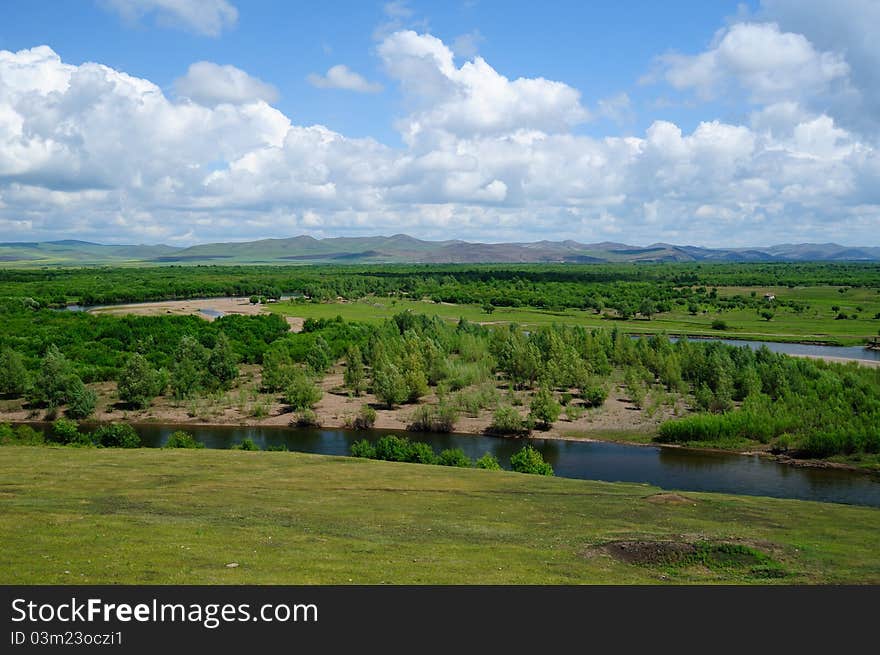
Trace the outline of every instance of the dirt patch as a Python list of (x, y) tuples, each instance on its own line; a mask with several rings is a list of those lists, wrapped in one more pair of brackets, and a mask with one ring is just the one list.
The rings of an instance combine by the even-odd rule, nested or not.
[(629, 564), (650, 565), (680, 563), (696, 553), (696, 548), (693, 544), (668, 541), (637, 541), (616, 541), (605, 544), (600, 548), (615, 559)]
[(659, 493), (643, 498), (648, 502), (655, 504), (666, 505), (696, 505), (698, 501), (675, 493)]
[(748, 577), (757, 578), (776, 578), (785, 577), (786, 573), (782, 566), (765, 552), (754, 547), (734, 542), (635, 540), (625, 540), (605, 543), (591, 550), (602, 552), (623, 563), (645, 566), (656, 566), (675, 569), (695, 566), (714, 571), (737, 571)]

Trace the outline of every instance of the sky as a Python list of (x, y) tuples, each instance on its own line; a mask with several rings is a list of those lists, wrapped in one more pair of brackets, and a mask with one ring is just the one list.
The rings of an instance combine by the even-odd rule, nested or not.
[(472, 0), (371, 2), (252, 0), (4, 0), (0, 19), (0, 241), (80, 239), (105, 243), (166, 243), (172, 245), (310, 235), (317, 237), (407, 234), (422, 238), (494, 242), (574, 239), (585, 243), (611, 241), (645, 246), (656, 242), (723, 247), (809, 242), (880, 246), (880, 0), (628, 1), (609, 3)]

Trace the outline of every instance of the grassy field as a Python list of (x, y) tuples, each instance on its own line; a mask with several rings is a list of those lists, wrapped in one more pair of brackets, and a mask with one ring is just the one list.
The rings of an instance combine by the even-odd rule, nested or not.
[(290, 453), (0, 447), (0, 582), (6, 584), (55, 583), (285, 583), (660, 583), (665, 582), (880, 583), (880, 510), (800, 501), (692, 493), (683, 497), (660, 495), (654, 487), (526, 476), (519, 474), (379, 462)]
[[(788, 308), (777, 308), (773, 320), (765, 321), (752, 309), (690, 314), (682, 308), (656, 315), (651, 319), (610, 320), (592, 311), (573, 309), (554, 311), (523, 307), (517, 308), (498, 307), (489, 315), (478, 305), (460, 305), (378, 297), (351, 302), (319, 303), (283, 302), (266, 306), (270, 311), (303, 318), (332, 318), (340, 314), (346, 320), (378, 322), (408, 309), (416, 313), (439, 316), (452, 322), (462, 318), (476, 322), (518, 323), (522, 325), (535, 326), (562, 323), (609, 328), (616, 326), (631, 333), (653, 333), (657, 332), (772, 341), (813, 341), (844, 345), (859, 345), (879, 333), (880, 320), (873, 318), (880, 310), (880, 294), (871, 288), (846, 288), (844, 293), (839, 292), (840, 287), (819, 286), (815, 287), (724, 287), (719, 289), (719, 296), (747, 295), (754, 290), (759, 296), (770, 292), (778, 297), (810, 303), (810, 309), (799, 314)], [(712, 321), (722, 319), (728, 325), (726, 330), (712, 330)], [(839, 311), (856, 319), (836, 320)]]

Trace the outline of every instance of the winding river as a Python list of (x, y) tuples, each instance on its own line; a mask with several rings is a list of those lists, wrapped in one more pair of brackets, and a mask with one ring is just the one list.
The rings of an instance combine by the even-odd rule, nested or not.
[[(474, 460), (488, 451), (496, 456), (504, 468), (509, 468), (510, 456), (527, 442), (538, 449), (560, 477), (650, 484), (669, 490), (717, 492), (832, 502), (880, 507), (880, 476), (840, 469), (799, 467), (780, 463), (764, 457), (693, 449), (535, 438), (515, 439), (477, 435), (420, 433), (398, 433), (429, 444), (437, 451), (447, 448), (460, 448)], [(285, 446), (292, 451), (332, 455), (348, 455), (352, 443), (359, 439), (375, 440), (393, 431), (355, 431), (340, 429), (315, 429), (255, 426), (183, 426), (141, 424), (134, 425), (146, 447), (161, 447), (175, 429), (185, 429), (209, 448), (226, 449), (250, 437), (261, 449)]]

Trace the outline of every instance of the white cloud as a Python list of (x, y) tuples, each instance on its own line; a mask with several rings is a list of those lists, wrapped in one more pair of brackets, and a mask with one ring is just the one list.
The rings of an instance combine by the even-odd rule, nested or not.
[(330, 68), (324, 76), (314, 73), (307, 75), (307, 81), (312, 85), (319, 88), (327, 88), (348, 90), (363, 93), (379, 93), (383, 88), (381, 84), (368, 81), (361, 75), (351, 70), (346, 66), (341, 63)]
[(182, 29), (204, 35), (217, 37), (225, 30), (232, 28), (237, 23), (238, 15), (237, 9), (226, 0), (100, 0), (100, 4), (120, 14), (124, 20), (135, 22), (148, 15), (153, 15), (157, 24)]
[(702, 98), (710, 98), (725, 91), (731, 83), (748, 93), (753, 101), (761, 102), (800, 97), (825, 91), (831, 83), (847, 76), (850, 68), (841, 54), (829, 51), (818, 51), (808, 39), (801, 34), (781, 31), (776, 23), (737, 23), (717, 34), (710, 49), (696, 55), (669, 54), (660, 58), (666, 80), (677, 89), (694, 89)]
[(540, 78), (507, 79), (480, 58), (456, 67), (450, 48), (434, 37), (406, 32), (390, 36), (378, 49), (387, 70), (400, 83), (408, 113), (398, 122), (408, 145), (393, 148), (371, 139), (352, 139), (319, 125), (298, 126), (256, 94), (226, 92), (227, 103), (203, 100), (203, 104), (168, 97), (153, 83), (95, 63), (67, 65), (48, 46), (0, 54), (0, 228), (8, 240), (73, 237), (102, 241), (173, 242), (280, 237), (307, 231), (328, 235), (409, 232), (428, 239), (456, 237), (494, 241), (551, 238), (599, 241), (608, 238), (643, 243), (660, 240), (723, 245), (750, 245), (789, 240), (794, 225), (808, 239), (873, 243), (880, 214), (880, 153), (877, 143), (794, 98), (755, 108), (747, 126), (709, 119), (688, 131), (669, 121), (655, 121), (641, 136), (599, 138), (576, 134), (572, 128), (588, 117), (575, 88)]
[(222, 103), (241, 104), (261, 100), (271, 104), (277, 101), (278, 93), (276, 88), (231, 65), (219, 65), (205, 60), (190, 65), (186, 74), (174, 81), (174, 88), (178, 96), (188, 98), (195, 102), (207, 106), (215, 106)]
[(452, 50), (436, 37), (411, 31), (393, 33), (380, 44), (378, 52), (389, 75), (398, 80), (416, 110), (400, 123), (405, 137), (412, 143), (421, 138), (437, 139), (436, 131), (459, 136), (500, 133), (520, 129), (533, 129), (551, 132), (563, 131), (588, 119), (588, 111), (580, 104), (580, 92), (566, 84), (541, 78), (519, 78), (512, 81), (497, 72), (481, 56), (456, 67)]

